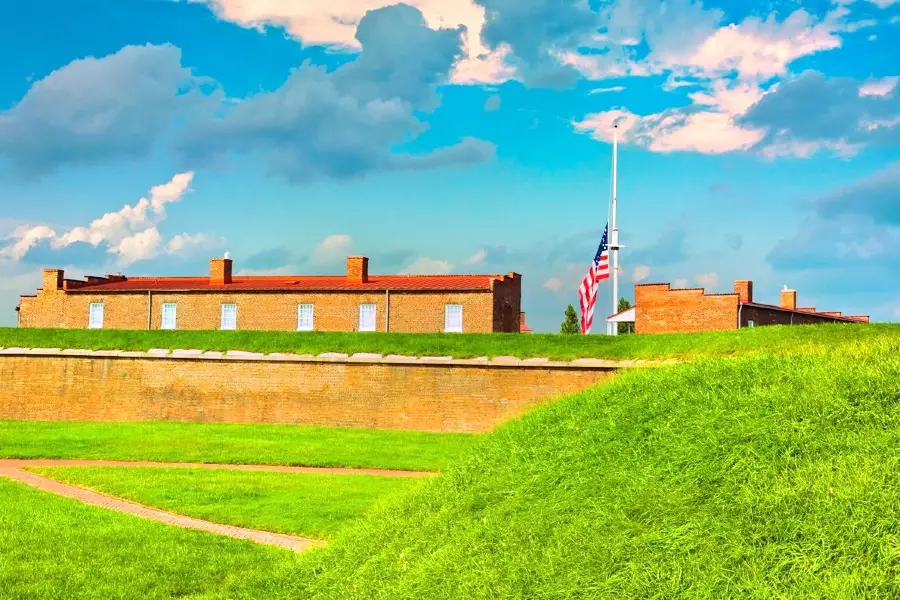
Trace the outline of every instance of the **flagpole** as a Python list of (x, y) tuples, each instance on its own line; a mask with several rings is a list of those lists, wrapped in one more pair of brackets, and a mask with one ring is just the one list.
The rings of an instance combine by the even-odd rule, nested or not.
[[(610, 226), (611, 232), (609, 248), (612, 255), (612, 299), (611, 314), (617, 313), (618, 293), (619, 257), (618, 232), (616, 219), (617, 217), (617, 163), (618, 131), (617, 124), (614, 124), (613, 155), (612, 182), (611, 215), (611, 221)], [(617, 335), (618, 331), (617, 323), (608, 322), (607, 327), (609, 335)]]

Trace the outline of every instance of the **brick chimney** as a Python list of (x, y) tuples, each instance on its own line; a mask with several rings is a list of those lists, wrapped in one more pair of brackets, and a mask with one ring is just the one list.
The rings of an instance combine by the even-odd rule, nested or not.
[(780, 293), (780, 307), (785, 309), (796, 310), (797, 306), (796, 290), (791, 290), (784, 286), (784, 289)]
[(740, 303), (749, 303), (753, 302), (753, 282), (750, 280), (735, 280), (734, 285), (734, 293), (738, 295)]
[(227, 285), (232, 283), (232, 267), (233, 261), (229, 258), (215, 258), (210, 261), (210, 285)]
[(348, 256), (346, 266), (347, 273), (346, 273), (348, 282), (351, 283), (360, 284), (368, 282), (368, 258), (364, 256)]
[(64, 270), (58, 269), (43, 269), (43, 284), (42, 289), (45, 291), (59, 290), (63, 288)]

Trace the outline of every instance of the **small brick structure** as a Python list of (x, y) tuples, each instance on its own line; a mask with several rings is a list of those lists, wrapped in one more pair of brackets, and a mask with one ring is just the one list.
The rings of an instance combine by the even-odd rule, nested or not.
[(768, 325), (794, 325), (838, 322), (847, 323), (869, 323), (869, 316), (847, 316), (835, 311), (821, 312), (813, 308), (797, 308), (797, 292), (786, 288), (780, 292), (780, 306), (755, 302), (753, 296), (753, 282), (749, 280), (735, 280), (732, 293), (706, 293), (703, 288), (672, 289), (669, 283), (639, 284), (635, 286), (635, 306), (631, 309), (634, 313), (635, 333), (671, 333), (725, 330)]
[[(61, 269), (45, 269), (42, 288), (34, 295), (23, 295), (17, 308), (19, 327), (65, 328), (158, 329), (207, 330), (230, 328), (241, 330), (274, 330), (357, 331), (364, 328), (363, 309), (371, 316), (367, 326), (370, 330), (415, 333), (454, 331), (481, 333), (521, 331), (521, 275), (513, 272), (503, 275), (369, 275), (367, 257), (348, 256), (346, 274), (331, 276), (234, 276), (232, 259), (212, 258), (208, 277), (127, 277), (123, 275), (87, 276), (83, 281), (66, 279)], [(233, 318), (234, 327), (226, 327), (226, 309)]]
[(607, 380), (621, 364), (591, 359), (562, 362), (498, 357), (494, 359), (453, 359), (437, 357), (313, 356), (235, 352), (223, 353), (192, 351), (138, 352), (0, 348), (0, 420), (173, 421), (228, 423), (275, 423), (434, 431), (481, 432), (560, 396), (582, 390)]

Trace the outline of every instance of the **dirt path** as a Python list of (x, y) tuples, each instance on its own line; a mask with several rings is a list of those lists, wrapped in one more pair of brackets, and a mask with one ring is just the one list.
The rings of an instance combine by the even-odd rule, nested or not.
[(324, 541), (221, 524), (167, 512), (144, 505), (62, 482), (27, 471), (24, 467), (118, 466), (131, 467), (161, 467), (279, 472), (284, 473), (358, 474), (394, 477), (430, 477), (436, 474), (424, 472), (363, 469), (300, 467), (261, 465), (246, 465), (93, 460), (41, 459), (0, 459), (0, 477), (5, 477), (36, 488), (91, 505), (179, 527), (203, 531), (285, 548), (299, 552), (314, 546), (325, 545)]
[(148, 519), (174, 526), (208, 532), (251, 541), (262, 544), (278, 546), (299, 552), (314, 546), (325, 545), (324, 541), (239, 527), (220, 524), (171, 513), (76, 486), (64, 483), (17, 468), (2, 466), (0, 470), (0, 477), (5, 477), (25, 484), (38, 489), (76, 500), (91, 505)]
[(0, 469), (11, 468), (38, 467), (106, 466), (119, 467), (154, 467), (208, 469), (220, 469), (246, 471), (262, 471), (288, 473), (361, 475), (369, 475), (393, 477), (431, 477), (437, 474), (430, 472), (358, 468), (304, 467), (291, 466), (191, 463), (143, 461), (99, 460), (64, 459), (0, 459)]

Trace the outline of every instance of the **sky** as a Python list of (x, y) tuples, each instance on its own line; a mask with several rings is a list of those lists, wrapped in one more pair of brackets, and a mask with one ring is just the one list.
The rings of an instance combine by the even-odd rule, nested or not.
[[(0, 5), (0, 326), (15, 326), (18, 297), (39, 288), (42, 268), (64, 268), (69, 278), (120, 272), (130, 276), (206, 274), (209, 259), (229, 251), (238, 274), (341, 274), (347, 254), (367, 255), (372, 273), (522, 273), (526, 321), (537, 331), (557, 331), (596, 250), (609, 213), (613, 124), (619, 130), (618, 219), (621, 245), (620, 295), (633, 299), (633, 284), (658, 282), (730, 293), (734, 279), (753, 279), (755, 300), (776, 304), (783, 285), (798, 290), (798, 305), (900, 321), (900, 0), (729, 1), (663, 0), (370, 0), (34, 0)], [(612, 313), (610, 286), (603, 283), (596, 314)]]

